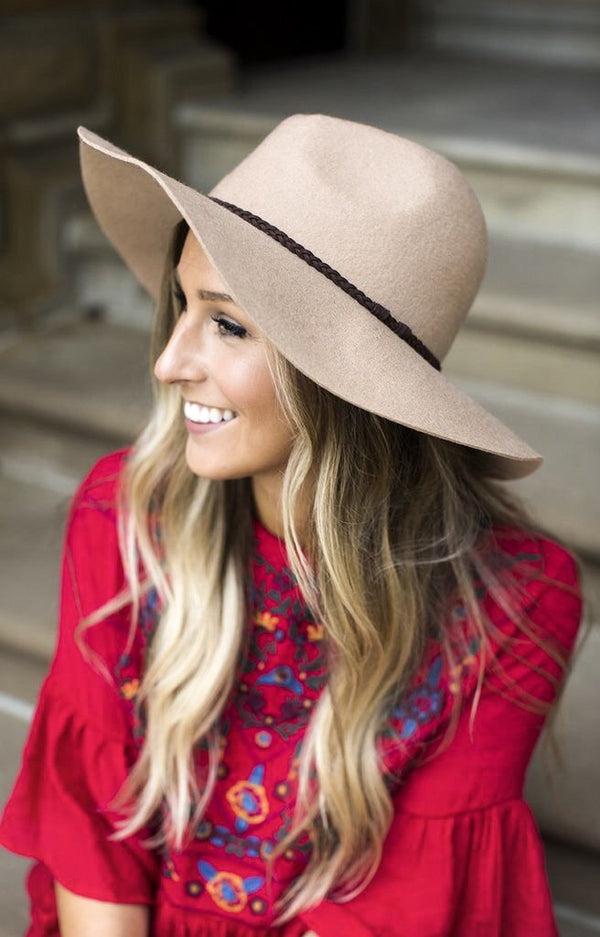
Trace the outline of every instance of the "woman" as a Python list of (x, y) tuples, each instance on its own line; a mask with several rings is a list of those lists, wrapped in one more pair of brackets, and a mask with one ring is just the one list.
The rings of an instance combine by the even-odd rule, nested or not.
[(101, 226), (143, 284), (158, 299), (152, 353), (157, 398), (148, 425), (133, 446), (99, 460), (72, 500), (65, 538), (59, 641), (0, 832), (6, 847), (37, 859), (28, 878), (34, 935), (94, 935), (350, 937), (549, 937), (556, 933), (538, 829), (522, 796), (524, 773), (550, 705), (557, 697), (579, 626), (581, 603), (575, 562), (564, 548), (540, 534), (497, 479), (524, 476), (541, 464), (537, 453), (445, 379), (440, 364), (479, 287), (486, 261), (486, 229), (478, 202), (456, 166), (426, 148), (376, 128), (322, 115), (295, 115), (283, 121), (207, 196), (192, 190), (81, 128), (82, 170), (88, 196)]

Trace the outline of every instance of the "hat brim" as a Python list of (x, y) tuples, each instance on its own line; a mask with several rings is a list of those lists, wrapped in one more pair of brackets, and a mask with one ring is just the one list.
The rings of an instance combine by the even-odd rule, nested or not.
[(90, 204), (103, 231), (147, 291), (156, 298), (159, 291), (165, 256), (173, 227), (183, 216), (238, 305), (247, 312), (278, 350), (304, 374), (329, 391), (355, 405), (422, 432), (489, 453), (490, 472), (501, 478), (525, 477), (541, 465), (542, 456), (433, 367), (336, 284), (278, 242), (218, 203), (80, 127), (82, 177)]

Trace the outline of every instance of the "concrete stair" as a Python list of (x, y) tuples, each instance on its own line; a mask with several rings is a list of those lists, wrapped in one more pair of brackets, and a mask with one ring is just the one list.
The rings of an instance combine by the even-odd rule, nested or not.
[(509, 4), (492, 0), (455, 0), (451, 4), (440, 0), (419, 0), (422, 22), (422, 40), (432, 48), (479, 57), (484, 56), (506, 61), (536, 61), (561, 67), (580, 67), (585, 64), (596, 68), (600, 59), (600, 6), (596, 0), (570, 0), (566, 3), (559, 0), (522, 0), (517, 4)]

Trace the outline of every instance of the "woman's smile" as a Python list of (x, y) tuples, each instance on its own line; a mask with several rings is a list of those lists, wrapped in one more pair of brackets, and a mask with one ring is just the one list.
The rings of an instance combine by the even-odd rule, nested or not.
[(209, 424), (207, 423), (218, 424), (221, 422), (228, 422), (237, 417), (236, 413), (230, 409), (223, 409), (191, 401), (184, 401), (184, 414), (186, 419), (194, 423)]
[(196, 403), (194, 402), (184, 401), (184, 410), (185, 424), (188, 432), (195, 434), (204, 434), (225, 427), (237, 419), (237, 415), (230, 409), (222, 409)]

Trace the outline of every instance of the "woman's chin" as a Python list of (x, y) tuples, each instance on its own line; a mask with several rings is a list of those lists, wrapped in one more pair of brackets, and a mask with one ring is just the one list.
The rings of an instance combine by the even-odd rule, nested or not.
[[(243, 477), (249, 473), (227, 459), (218, 459), (206, 452), (202, 445), (202, 437), (189, 435), (186, 447), (186, 462), (191, 472), (199, 477), (215, 480), (225, 480)], [(200, 438), (200, 445), (197, 444)]]

